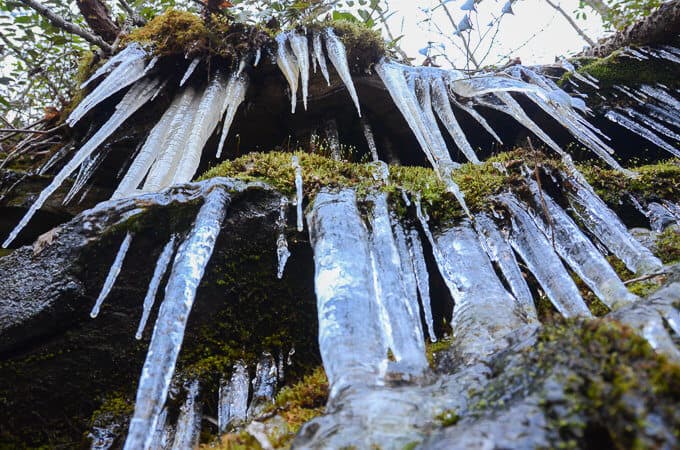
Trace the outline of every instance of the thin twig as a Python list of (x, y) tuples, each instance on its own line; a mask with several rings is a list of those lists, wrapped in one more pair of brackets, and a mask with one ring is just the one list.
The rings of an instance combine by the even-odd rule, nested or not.
[(55, 26), (68, 32), (79, 36), (91, 43), (98, 46), (108, 53), (111, 53), (112, 47), (100, 37), (93, 34), (87, 31), (75, 24), (67, 21), (55, 13), (54, 11), (35, 0), (19, 0), (20, 2), (33, 9), (46, 18)]
[(662, 272), (656, 272), (625, 281), (624, 280), (624, 285), (627, 285), (636, 282), (643, 281), (661, 276), (667, 275), (668, 273), (664, 271), (660, 271)]
[(0, 128), (0, 132), (6, 133), (5, 132), (17, 133), (21, 134), (22, 133), (45, 134), (49, 134), (50, 131), (39, 130), (21, 129), (14, 129), (12, 128), (8, 129)]

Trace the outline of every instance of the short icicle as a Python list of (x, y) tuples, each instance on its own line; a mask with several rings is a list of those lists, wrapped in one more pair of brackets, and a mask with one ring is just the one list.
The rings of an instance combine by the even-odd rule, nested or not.
[(201, 431), (202, 405), (199, 399), (200, 387), (198, 379), (195, 379), (188, 382), (185, 387), (186, 393), (186, 399), (180, 409), (172, 450), (180, 450), (193, 449), (198, 446)]
[(234, 364), (231, 376), (229, 381), (222, 380), (219, 390), (218, 411), (218, 428), (220, 433), (225, 433), (233, 426), (245, 422), (247, 418), (247, 412), (250, 380), (247, 368), (243, 361), (238, 361)]
[(287, 220), (287, 211), (289, 202), (286, 197), (282, 197), (281, 200), (279, 217), (277, 223), (279, 230), (279, 234), (277, 238), (277, 279), (282, 279), (284, 272), (287, 261), (291, 254), (288, 248), (285, 232)]
[(361, 117), (361, 111), (358, 97), (349, 68), (346, 51), (344, 45), (331, 28), (326, 28), (324, 31), (325, 46), (330, 60), (347, 89), (356, 107), (359, 117)]
[(475, 216), (475, 226), (486, 250), (492, 260), (497, 263), (520, 308), (528, 321), (533, 322), (538, 321), (537, 313), (531, 292), (523, 276), (512, 248), (494, 222), (488, 215), (483, 213)]
[(366, 140), (371, 156), (372, 160), (375, 162), (380, 160), (377, 150), (377, 148), (374, 137), (373, 132), (370, 125), (365, 117), (361, 118), (361, 123), (363, 131), (364, 136)]
[(192, 60), (192, 61), (187, 68), (179, 84), (180, 87), (183, 87), (185, 83), (186, 83), (193, 73), (200, 62), (201, 58), (197, 57)]
[(558, 311), (566, 318), (581, 316), (586, 317), (592, 317), (590, 311), (581, 296), (578, 288), (555, 252), (551, 243), (539, 229), (528, 212), (528, 206), (519, 202), (515, 196), (509, 193), (498, 195), (499, 200), (507, 207), (510, 213), (511, 228), (510, 239), (511, 245), (518, 253)]
[(32, 204), (27, 212), (4, 242), (2, 246), (6, 249), (42, 206), (49, 196), (56, 191), (67, 178), (127, 119), (150, 99), (160, 84), (160, 80), (147, 80), (136, 83), (128, 92), (117, 106), (115, 111), (109, 119), (76, 153), (73, 157), (60, 171)]
[(330, 398), (334, 397), (345, 388), (356, 384), (375, 385), (383, 373), (387, 358), (387, 350), (376, 325), (378, 318), (375, 302), (367, 231), (357, 206), (355, 192), (349, 189), (333, 192), (322, 189), (317, 195), (307, 218), (311, 243), (314, 251), (315, 275), (315, 286), (319, 324), (319, 348), (323, 363), (331, 387)]
[(184, 336), (184, 332), (195, 297), (197, 289), (213, 251), (230, 199), (226, 190), (220, 186), (215, 186), (205, 197), (205, 201), (197, 215), (192, 230), (179, 247), (165, 291), (165, 298), (160, 308), (139, 382), (134, 414), (131, 420), (124, 448), (128, 450), (149, 449), (159, 415), (166, 400), (171, 380)]
[(143, 302), (143, 311), (135, 337), (139, 340), (142, 338), (143, 332), (155, 300), (156, 295), (162, 279), (166, 272), (173, 254), (176, 240), (176, 235), (174, 234), (166, 244), (158, 258), (156, 265)]
[(296, 203), (297, 220), (297, 230), (301, 233), (304, 229), (303, 218), (303, 214), (302, 210), (304, 197), (303, 190), (302, 169), (299, 163), (298, 157), (294, 155), (292, 158), (292, 166), (295, 172)]
[(298, 63), (298, 67), (300, 72), (300, 77), (304, 109), (307, 110), (307, 100), (308, 96), (310, 63), (308, 43), (307, 36), (299, 34), (295, 32), (291, 32), (287, 37), (294, 55)]
[[(386, 317), (380, 323), (386, 340), (397, 363), (390, 365), (390, 371), (399, 373), (408, 377), (421, 375), (428, 366), (425, 354), (424, 339), (418, 307), (417, 292), (412, 268), (405, 265), (411, 261), (402, 261), (398, 245), (400, 240), (407, 254), (405, 239), (401, 230), (402, 239), (396, 240), (392, 228), (386, 193), (370, 194), (367, 198), (373, 207), (369, 214), (371, 230), (369, 243), (373, 270), (373, 280), (377, 300)], [(412, 289), (407, 286), (407, 276), (412, 278)]]
[(264, 352), (261, 356), (256, 366), (255, 378), (253, 381), (253, 394), (252, 399), (247, 411), (247, 418), (257, 417), (265, 408), (273, 403), (276, 392), (278, 376), (277, 375), (277, 367), (276, 362), (273, 357), (269, 352)]
[(96, 318), (100, 311), (101, 306), (113, 287), (122, 267), (126, 255), (132, 241), (132, 233), (127, 233), (121, 244), (113, 263), (109, 271), (98, 297), (90, 313), (90, 318)]

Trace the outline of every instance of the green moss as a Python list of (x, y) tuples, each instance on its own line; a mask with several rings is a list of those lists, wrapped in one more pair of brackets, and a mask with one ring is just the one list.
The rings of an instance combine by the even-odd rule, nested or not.
[(112, 393), (107, 396), (98, 409), (93, 412), (90, 422), (90, 426), (102, 426), (109, 423), (121, 423), (131, 416), (134, 410), (134, 402), (126, 397), (125, 395), (118, 393)]
[(680, 261), (680, 229), (673, 227), (668, 227), (658, 236), (656, 241), (657, 253), (663, 263), (668, 264), (674, 263)]
[(599, 196), (611, 207), (615, 209), (624, 201), (627, 194), (631, 194), (640, 199), (665, 199), (676, 202), (680, 196), (680, 161), (676, 158), (650, 165), (643, 165), (632, 168), (638, 175), (635, 179), (622, 176), (620, 172), (609, 168), (605, 168), (595, 163), (584, 164), (579, 166), (580, 170)]
[(447, 427), (455, 425), (459, 422), (460, 416), (453, 410), (447, 410), (440, 414), (435, 417), (435, 418), (443, 427)]
[(0, 257), (3, 257), (8, 255), (12, 253), (15, 249), (6, 249), (2, 248), (4, 249), (0, 249)]
[(426, 342), (426, 356), (428, 360), (429, 364), (431, 368), (435, 368), (437, 356), (438, 353), (448, 350), (451, 346), (452, 342), (451, 337), (446, 339), (441, 339), (433, 343), (429, 341)]
[[(631, 87), (647, 84), (661, 83), (673, 87), (678, 85), (678, 70), (672, 62), (658, 59), (653, 59), (641, 61), (622, 56), (620, 52), (615, 52), (605, 58), (587, 60), (578, 70), (579, 73), (588, 74), (598, 79), (599, 89), (608, 89), (615, 85), (623, 85)], [(564, 85), (572, 75), (567, 72), (560, 81), (559, 85)], [(581, 83), (582, 87), (587, 91), (591, 88)]]

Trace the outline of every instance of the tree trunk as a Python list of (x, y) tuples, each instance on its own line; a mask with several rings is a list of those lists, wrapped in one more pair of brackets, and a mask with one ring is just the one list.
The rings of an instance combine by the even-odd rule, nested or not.
[(597, 45), (583, 52), (581, 56), (593, 56), (602, 57), (606, 56), (615, 50), (628, 45), (648, 45), (658, 43), (668, 43), (670, 36), (678, 36), (680, 33), (680, 0), (673, 0), (663, 4), (642, 21), (638, 22), (602, 41)]
[(98, 35), (102, 37), (107, 43), (113, 43), (116, 39), (120, 31), (120, 29), (110, 17), (108, 7), (100, 0), (78, 0), (77, 3), (79, 10), (92, 30)]

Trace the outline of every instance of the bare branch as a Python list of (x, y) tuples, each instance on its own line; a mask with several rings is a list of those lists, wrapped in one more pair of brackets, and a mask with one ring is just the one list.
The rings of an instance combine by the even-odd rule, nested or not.
[(593, 47), (596, 43), (590, 38), (589, 38), (568, 13), (558, 4), (554, 3), (550, 0), (546, 0), (546, 3), (559, 12), (568, 22), (577, 33), (587, 42), (589, 46)]
[(55, 13), (49, 8), (34, 0), (19, 0), (20, 2), (33, 9), (45, 17), (55, 26), (68, 32), (79, 36), (91, 43), (98, 46), (107, 53), (111, 53), (112, 47), (100, 37), (89, 32), (77, 25), (67, 21)]

